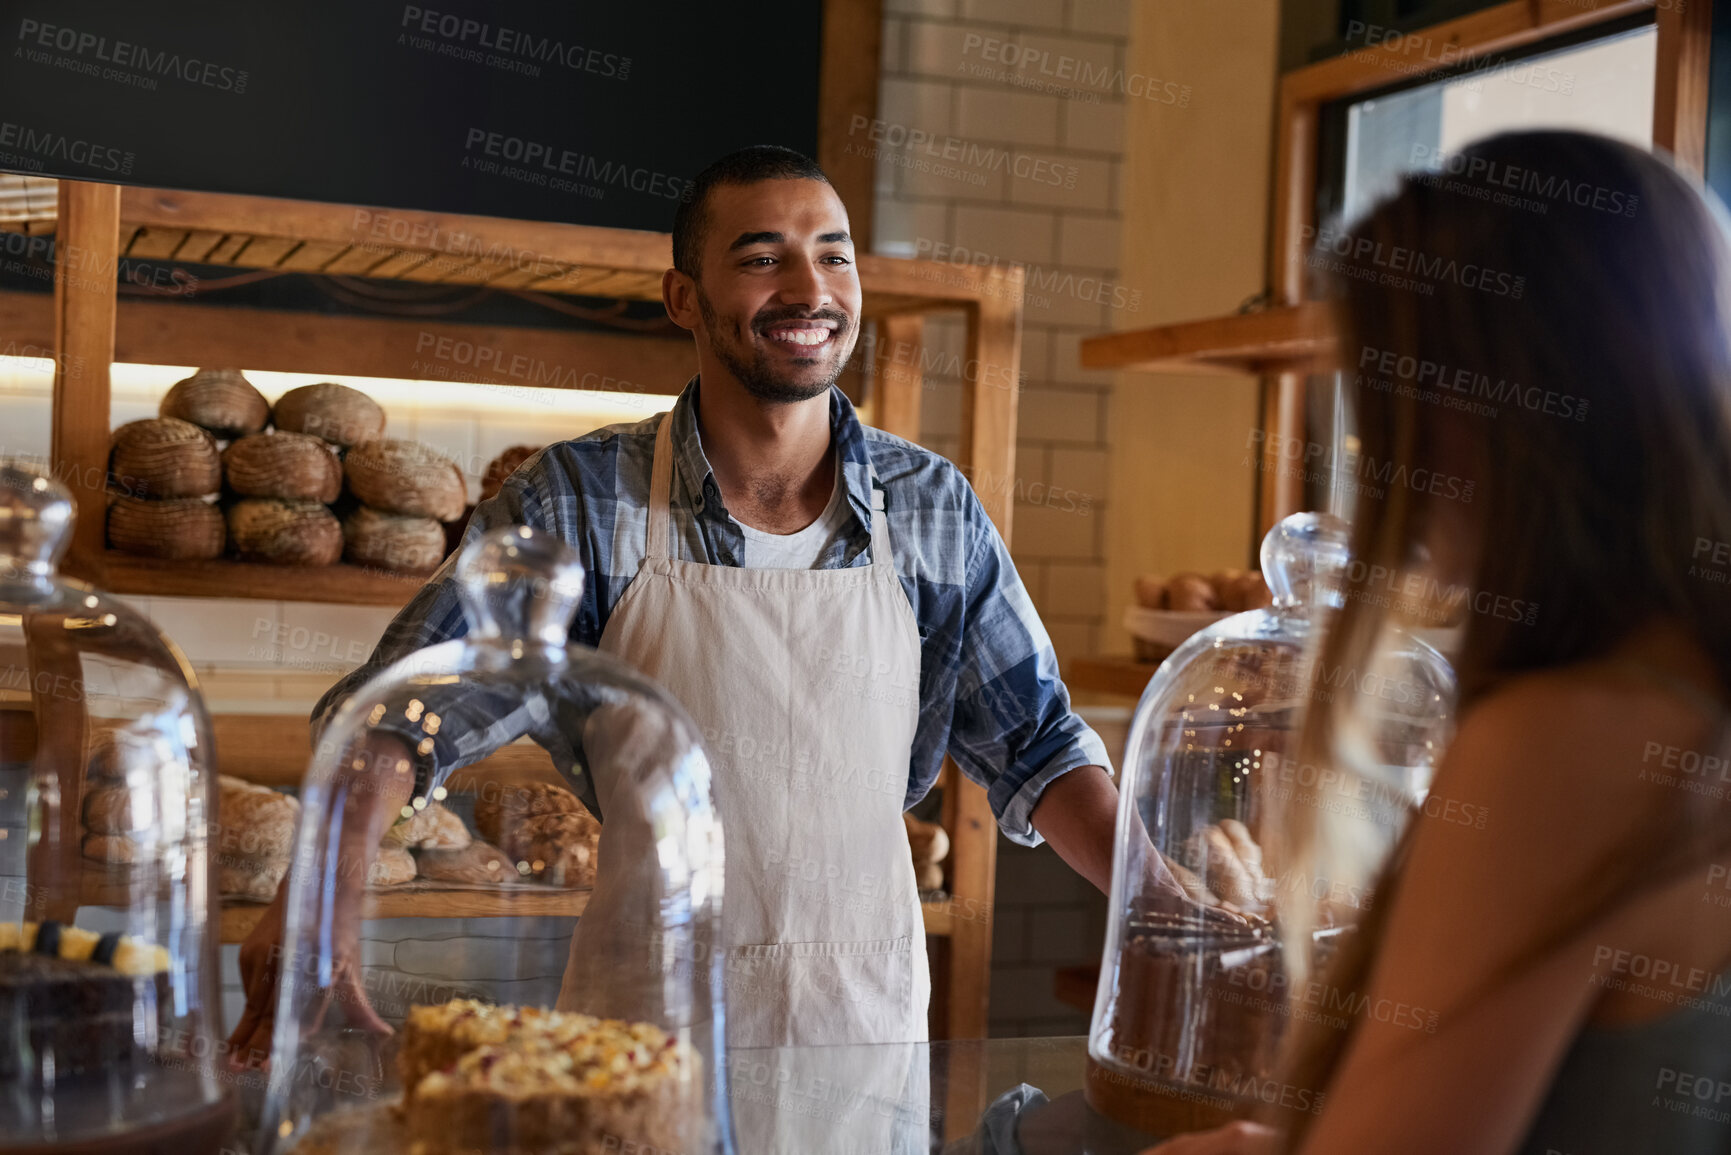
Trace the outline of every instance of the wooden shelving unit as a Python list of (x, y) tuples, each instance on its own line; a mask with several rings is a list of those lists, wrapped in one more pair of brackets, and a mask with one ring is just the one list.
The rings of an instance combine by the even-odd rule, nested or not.
[(1158, 663), (1141, 662), (1130, 656), (1097, 656), (1075, 658), (1066, 664), (1065, 684), (1073, 690), (1084, 691), (1136, 698), (1140, 697), (1147, 684), (1159, 667)]
[[(371, 207), (61, 181), (54, 212), (31, 212), (0, 223), (8, 231), (55, 234), (58, 248), (79, 251), (79, 268), (112, 268), (122, 257), (183, 260), (227, 266), (482, 286), (586, 297), (659, 300), (661, 276), (672, 260), (668, 234)], [(51, 461), (61, 477), (102, 478), (108, 455), (111, 363), (119, 359), (362, 376), (435, 377), (416, 366), (427, 337), (474, 341), (504, 338), (531, 359), (596, 367), (607, 375), (676, 394), (691, 371), (689, 343), (603, 333), (524, 330), (257, 311), (252, 324), (241, 311), (188, 302), (118, 301), (115, 283), (57, 266), (52, 307), (39, 295), (0, 292), (0, 316), (18, 342), (57, 350)], [(934, 312), (961, 313), (966, 319), (966, 373), (958, 463), (976, 484), (983, 507), (1007, 540), (1010, 536), (1014, 471), (1023, 271), (972, 267), (859, 255), (865, 318), (877, 322), (874, 385), (861, 414), (889, 432), (917, 441), (920, 429), (922, 318)], [(115, 553), (104, 546), (105, 494), (99, 483), (74, 486), (79, 518), (64, 570), (115, 592), (147, 595), (268, 599), (395, 606), (410, 599), (422, 581), (350, 566), (290, 570), (225, 560), (173, 565)], [(942, 820), (951, 837), (946, 900), (924, 904), (927, 932), (943, 941), (942, 982), (933, 997), (948, 1038), (982, 1037), (986, 1031), (997, 829), (984, 792), (946, 763)], [(270, 785), (298, 784), (308, 756), (305, 722), (299, 718), (218, 717), (216, 744), (221, 770)], [(379, 895), (382, 909), (430, 916), (476, 901), (441, 891)], [(544, 753), (511, 747), (489, 758), (487, 773), (553, 774)], [(461, 380), (525, 386), (501, 367), (466, 367)], [(533, 896), (555, 913), (576, 913), (585, 898), (572, 893)], [(223, 914), (225, 939), (243, 931), (249, 912), (236, 906)], [(506, 904), (523, 914), (523, 895), (513, 893)]]
[(1330, 366), (1335, 352), (1335, 339), (1325, 307), (1315, 302), (1084, 338), (1080, 344), (1080, 357), (1083, 368), (1185, 373), (1232, 373), (1317, 372)]

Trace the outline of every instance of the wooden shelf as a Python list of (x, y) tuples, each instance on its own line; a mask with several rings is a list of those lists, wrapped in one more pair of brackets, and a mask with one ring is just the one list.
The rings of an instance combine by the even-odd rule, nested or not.
[(1258, 373), (1322, 371), (1331, 364), (1336, 344), (1326, 306), (1312, 302), (1299, 305), (1088, 337), (1079, 344), (1082, 367), (1101, 370), (1116, 368), (1179, 373)]
[(1065, 684), (1072, 690), (1081, 690), (1139, 698), (1158, 667), (1158, 663), (1145, 663), (1128, 656), (1075, 657), (1066, 665)]
[(167, 561), (106, 550), (99, 584), (113, 592), (134, 595), (278, 600), (399, 607), (407, 603), (426, 581), (428, 575), (406, 575), (344, 564), (321, 567), (289, 567), (220, 559), (208, 561)]
[[(581, 916), (589, 900), (591, 891), (525, 887), (510, 890), (454, 889), (406, 884), (402, 887), (372, 891), (369, 918), (423, 917), (428, 918), (510, 916)], [(261, 903), (223, 902), (220, 917), (220, 941), (224, 944), (242, 942), (258, 923), (266, 907)], [(930, 937), (948, 937), (952, 932), (955, 921), (952, 899), (921, 902), (925, 933)]]

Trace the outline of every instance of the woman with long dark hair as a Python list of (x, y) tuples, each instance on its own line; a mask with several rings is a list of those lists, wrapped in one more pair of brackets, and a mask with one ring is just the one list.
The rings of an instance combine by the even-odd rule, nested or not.
[[(1386, 625), (1417, 610), (1402, 593), (1449, 590), (1465, 613), (1456, 658), (1459, 728), (1436, 773), (1430, 794), (1480, 808), (1484, 828), (1413, 815), (1376, 889), (1377, 903), (1322, 980), (1343, 998), (1432, 1008), (1434, 1030), (1355, 1014), (1344, 1028), (1305, 1025), (1290, 1038), (1284, 1081), (1325, 1092), (1321, 1111), (1281, 1130), (1246, 1123), (1161, 1144), (1160, 1155), (1227, 1152), (1692, 1155), (1731, 1149), (1731, 584), (1731, 247), (1718, 205), (1666, 162), (1620, 142), (1568, 131), (1501, 135), (1472, 148), (1441, 177), (1413, 176), (1331, 249), (1342, 353), (1362, 456), (1423, 477), (1465, 478), (1472, 487), (1402, 484), (1358, 492), (1345, 606), (1333, 620), (1316, 667), (1362, 669)], [(1332, 762), (1351, 700), (1314, 696), (1300, 757)], [(1283, 816), (1289, 853), (1326, 836), (1326, 820), (1296, 807)]]

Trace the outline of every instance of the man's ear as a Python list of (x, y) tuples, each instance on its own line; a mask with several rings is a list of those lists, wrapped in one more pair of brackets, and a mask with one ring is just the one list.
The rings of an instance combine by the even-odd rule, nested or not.
[(664, 307), (669, 317), (677, 326), (693, 332), (698, 328), (701, 317), (696, 298), (696, 285), (691, 277), (675, 268), (669, 268), (664, 272), (662, 290)]

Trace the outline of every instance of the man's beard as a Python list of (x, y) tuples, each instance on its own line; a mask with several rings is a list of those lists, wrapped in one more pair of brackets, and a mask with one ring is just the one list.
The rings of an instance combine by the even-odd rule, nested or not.
[(763, 352), (748, 352), (745, 328), (755, 327), (756, 320), (770, 314), (777, 321), (796, 319), (817, 319), (834, 320), (839, 324), (828, 345), (839, 349), (852, 332), (852, 319), (838, 309), (821, 309), (808, 313), (785, 310), (765, 310), (753, 319), (753, 326), (742, 326), (731, 321), (725, 323), (713, 309), (706, 295), (699, 289), (697, 296), (700, 312), (711, 338), (711, 349), (717, 358), (754, 399), (771, 404), (785, 404), (806, 401), (826, 393), (834, 384), (847, 360), (845, 356), (836, 361), (833, 372), (817, 382), (805, 382), (782, 375)]

